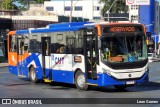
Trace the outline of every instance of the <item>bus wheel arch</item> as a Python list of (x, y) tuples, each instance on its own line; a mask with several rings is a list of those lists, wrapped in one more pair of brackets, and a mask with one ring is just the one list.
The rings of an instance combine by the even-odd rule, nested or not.
[(36, 83), (38, 82), (38, 80), (36, 76), (36, 71), (34, 66), (32, 64), (29, 68), (29, 80), (30, 78), (31, 82)]
[(74, 78), (75, 80), (75, 76), (77, 72), (82, 72), (82, 70), (78, 68), (77, 68), (74, 73)]
[(76, 87), (80, 90), (87, 90), (88, 86), (86, 83), (85, 76), (83, 72), (81, 71), (83, 70), (77, 69), (75, 72), (74, 76), (74, 80)]

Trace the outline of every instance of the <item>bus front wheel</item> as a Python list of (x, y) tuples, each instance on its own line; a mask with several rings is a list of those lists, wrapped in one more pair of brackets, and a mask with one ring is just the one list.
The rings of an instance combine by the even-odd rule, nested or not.
[(78, 71), (75, 75), (75, 83), (77, 88), (81, 90), (86, 90), (88, 87), (87, 83), (86, 85), (85, 75), (80, 71)]
[(35, 67), (31, 67), (29, 73), (29, 77), (31, 81), (31, 82), (35, 83), (39, 82), (38, 81), (36, 77), (36, 72), (34, 68)]

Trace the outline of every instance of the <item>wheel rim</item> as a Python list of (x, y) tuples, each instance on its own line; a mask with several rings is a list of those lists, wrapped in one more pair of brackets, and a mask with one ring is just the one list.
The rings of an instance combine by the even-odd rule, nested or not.
[(32, 80), (35, 80), (35, 73), (33, 69), (31, 72), (31, 76)]
[(79, 87), (84, 87), (85, 85), (85, 78), (83, 74), (80, 74), (77, 79), (77, 83)]

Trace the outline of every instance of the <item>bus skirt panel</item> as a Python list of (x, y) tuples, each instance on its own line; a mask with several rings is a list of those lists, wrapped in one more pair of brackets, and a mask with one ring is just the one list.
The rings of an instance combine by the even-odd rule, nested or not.
[(128, 85), (127, 82), (134, 81), (134, 84), (132, 85), (144, 83), (149, 81), (148, 74), (149, 76), (149, 71), (148, 71), (140, 78), (136, 79), (120, 80), (116, 79), (111, 76), (107, 75), (106, 73), (98, 74), (98, 79), (96, 80), (88, 79), (88, 83), (93, 84), (97, 84), (97, 86), (107, 86), (122, 85)]
[(57, 82), (62, 82), (67, 83), (74, 84), (74, 71), (69, 71), (61, 70), (57, 70), (51, 69), (53, 70), (47, 69), (46, 68), (46, 72), (45, 75), (46, 73), (46, 78), (48, 78), (50, 80)]

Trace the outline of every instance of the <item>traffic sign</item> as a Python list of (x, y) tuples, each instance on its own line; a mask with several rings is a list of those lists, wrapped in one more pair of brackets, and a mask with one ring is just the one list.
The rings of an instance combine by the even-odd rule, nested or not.
[(134, 4), (135, 0), (126, 0), (126, 3), (129, 4)]
[(150, 5), (150, 0), (126, 0), (126, 5)]

